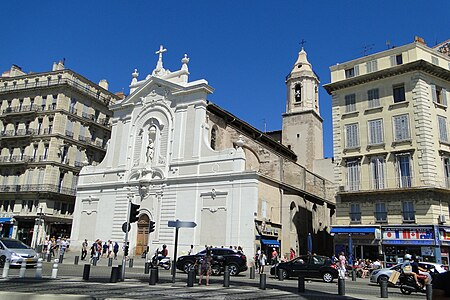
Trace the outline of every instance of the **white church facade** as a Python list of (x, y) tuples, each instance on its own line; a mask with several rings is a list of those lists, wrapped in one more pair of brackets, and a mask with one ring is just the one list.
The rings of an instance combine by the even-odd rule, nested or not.
[[(189, 81), (188, 58), (184, 56), (180, 70), (171, 72), (163, 67), (162, 55), (166, 50), (161, 46), (156, 68), (141, 81), (136, 70), (132, 75), (129, 96), (111, 106), (114, 116), (112, 120), (112, 134), (104, 160), (98, 166), (87, 166), (82, 169), (79, 178), (71, 238), (73, 248), (78, 248), (85, 239), (91, 242), (97, 239), (123, 242), (122, 224), (126, 221), (129, 201), (140, 205), (138, 222), (132, 224), (129, 236), (131, 255), (140, 255), (148, 246), (151, 252), (165, 243), (173, 252), (175, 229), (167, 226), (170, 220), (195, 221), (196, 228), (180, 229), (178, 255), (185, 253), (191, 244), (199, 251), (206, 245), (223, 246), (240, 246), (250, 255), (260, 246), (267, 251), (272, 247), (279, 247), (282, 253), (287, 253), (292, 248), (304, 253), (308, 234), (312, 234), (318, 253), (333, 249), (329, 230), (335, 211), (333, 184), (326, 179), (314, 173), (314, 168), (322, 157), (322, 133), (317, 94), (317, 79), (306, 59), (306, 53), (302, 50), (287, 83), (288, 91), (287, 110), (282, 120), (290, 123), (283, 127), (283, 131), (265, 134), (209, 101), (207, 96), (214, 91), (206, 80)], [(155, 232), (148, 234), (149, 220), (156, 223)], [(287, 143), (286, 130), (307, 130), (303, 134), (291, 132)], [(306, 82), (302, 97), (294, 90)], [(299, 65), (306, 65), (310, 72), (298, 72)], [(295, 110), (290, 110), (290, 101)]]

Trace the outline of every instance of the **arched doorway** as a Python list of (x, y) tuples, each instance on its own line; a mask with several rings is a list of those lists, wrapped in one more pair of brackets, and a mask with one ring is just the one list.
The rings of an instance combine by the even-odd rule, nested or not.
[(144, 214), (139, 217), (139, 219), (137, 223), (138, 229), (137, 233), (136, 246), (136, 256), (141, 255), (147, 250), (148, 241), (149, 233), (149, 217), (145, 214)]

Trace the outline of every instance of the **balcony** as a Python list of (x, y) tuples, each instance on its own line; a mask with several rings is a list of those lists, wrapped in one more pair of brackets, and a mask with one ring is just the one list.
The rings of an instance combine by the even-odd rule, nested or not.
[(11, 156), (0, 156), (0, 164), (23, 164), (34, 161), (33, 157), (22, 155), (13, 155)]
[(36, 134), (37, 134), (37, 130), (33, 129), (18, 129), (16, 130), (6, 130), (0, 133), (0, 137), (2, 138), (19, 137), (30, 137)]
[(61, 187), (56, 185), (48, 184), (33, 184), (29, 185), (1, 185), (0, 188), (0, 194), (3, 193), (29, 192), (45, 192), (62, 194), (71, 196), (75, 196), (76, 194), (76, 190), (74, 189)]
[(79, 91), (103, 102), (104, 104), (109, 105), (109, 102), (112, 100), (113, 96), (109, 95), (104, 95), (95, 87), (87, 83), (84, 83), (78, 80), (77, 81), (67, 78), (61, 78), (62, 74), (60, 74), (57, 79), (55, 76), (54, 79), (50, 80), (36, 80), (32, 82), (31, 78), (27, 82), (19, 84), (15, 84), (11, 81), (4, 81), (3, 80), (4, 84), (0, 86), (0, 94), (8, 93), (12, 91), (29, 90), (39, 88), (54, 87), (56, 86), (67, 85)]
[(30, 105), (22, 106), (24, 105), (21, 106), (9, 107), (3, 110), (2, 111), (2, 116), (6, 116), (10, 115), (15, 114), (22, 116), (27, 113), (34, 113), (38, 111), (39, 109), (40, 108), (36, 105)]
[(350, 219), (350, 223), (353, 224), (361, 224), (361, 212), (351, 212), (349, 213)]
[(73, 138), (73, 134), (74, 135), (72, 131), (66, 130), (65, 133), (66, 136), (72, 138)]

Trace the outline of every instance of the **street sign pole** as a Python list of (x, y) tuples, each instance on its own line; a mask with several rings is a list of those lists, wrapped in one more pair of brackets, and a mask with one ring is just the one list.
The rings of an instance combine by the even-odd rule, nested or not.
[(174, 256), (173, 262), (172, 273), (172, 283), (175, 283), (176, 269), (177, 251), (178, 243), (178, 239), (179, 227), (176, 227), (175, 238)]
[[(123, 251), (124, 251), (122, 262), (121, 275), (122, 280), (124, 281), (125, 279), (125, 273), (126, 261), (125, 250), (128, 245), (128, 233), (130, 225), (129, 221), (130, 217), (130, 209), (131, 197), (129, 197), (128, 199), (127, 218), (127, 222), (126, 220), (127, 225), (127, 229), (125, 233), (125, 242)], [(128, 250), (129, 252), (129, 249)]]

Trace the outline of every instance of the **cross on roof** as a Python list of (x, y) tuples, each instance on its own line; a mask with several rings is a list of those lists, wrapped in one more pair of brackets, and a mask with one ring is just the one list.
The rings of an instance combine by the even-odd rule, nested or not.
[(301, 45), (301, 46), (303, 50), (304, 45), (306, 42), (303, 38), (299, 44)]
[(160, 49), (159, 50), (155, 52), (155, 54), (159, 54), (159, 59), (161, 62), (162, 58), (162, 54), (168, 50), (166, 49), (164, 49), (163, 45), (160, 45)]

